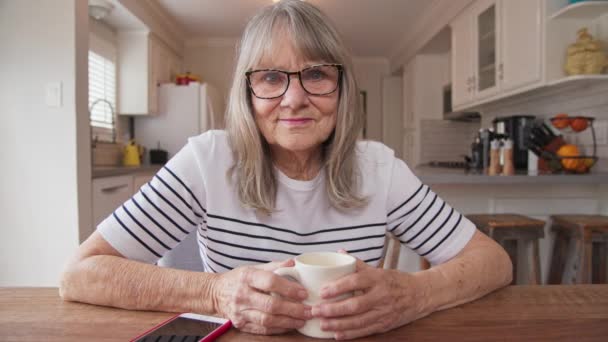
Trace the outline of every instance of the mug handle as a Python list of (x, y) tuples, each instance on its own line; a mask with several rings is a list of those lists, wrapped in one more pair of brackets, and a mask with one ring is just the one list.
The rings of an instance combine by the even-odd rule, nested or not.
[(294, 281), (301, 284), (301, 279), (299, 274), (295, 267), (282, 267), (284, 268), (279, 268), (275, 270), (274, 269), (274, 273), (289, 280)]

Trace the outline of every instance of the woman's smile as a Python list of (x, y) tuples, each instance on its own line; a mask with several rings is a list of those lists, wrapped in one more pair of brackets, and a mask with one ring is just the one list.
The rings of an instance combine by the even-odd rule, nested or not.
[(314, 120), (311, 118), (285, 118), (281, 119), (278, 119), (278, 122), (288, 127), (305, 127), (310, 125)]

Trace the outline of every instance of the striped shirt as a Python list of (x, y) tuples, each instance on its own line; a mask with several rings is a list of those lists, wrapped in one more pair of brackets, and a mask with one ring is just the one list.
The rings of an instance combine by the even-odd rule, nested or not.
[(275, 167), (277, 180), (276, 211), (269, 215), (262, 214), (241, 205), (233, 180), (226, 175), (233, 162), (232, 154), (225, 131), (210, 131), (189, 139), (186, 146), (169, 161), (151, 180), (100, 224), (98, 229), (104, 238), (126, 258), (153, 263), (178, 244), (191, 232), (196, 230), (201, 258), (207, 272), (224, 272), (239, 266), (287, 259), (305, 252), (345, 250), (371, 265), (377, 265), (383, 254), (386, 232), (390, 231), (404, 244), (434, 264), (445, 262), (456, 255), (471, 238), (475, 230), (474, 225), (440, 198), (414, 175), (404, 162), (394, 156), (394, 152), (381, 143), (365, 141), (358, 143), (356, 153), (360, 179), (360, 191), (369, 201), (365, 208), (350, 210), (337, 210), (331, 206), (326, 192), (324, 168), (312, 181), (292, 180)]

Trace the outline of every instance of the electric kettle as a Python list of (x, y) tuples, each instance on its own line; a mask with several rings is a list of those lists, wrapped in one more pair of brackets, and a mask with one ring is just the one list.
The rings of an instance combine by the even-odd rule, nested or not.
[(134, 140), (130, 140), (128, 144), (124, 147), (123, 156), (123, 166), (140, 166), (142, 157), (145, 149), (141, 146), (136, 144)]

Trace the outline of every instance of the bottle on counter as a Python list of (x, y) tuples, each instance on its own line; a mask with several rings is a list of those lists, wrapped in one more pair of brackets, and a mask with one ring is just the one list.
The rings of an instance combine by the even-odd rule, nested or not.
[(488, 175), (497, 175), (501, 173), (500, 156), (500, 141), (497, 139), (495, 139), (491, 141), (490, 146), (490, 160), (488, 170)]
[(510, 139), (506, 139), (504, 143), (503, 152), (503, 156), (504, 164), (502, 172), (502, 175), (514, 175), (515, 173), (513, 157), (513, 141)]

